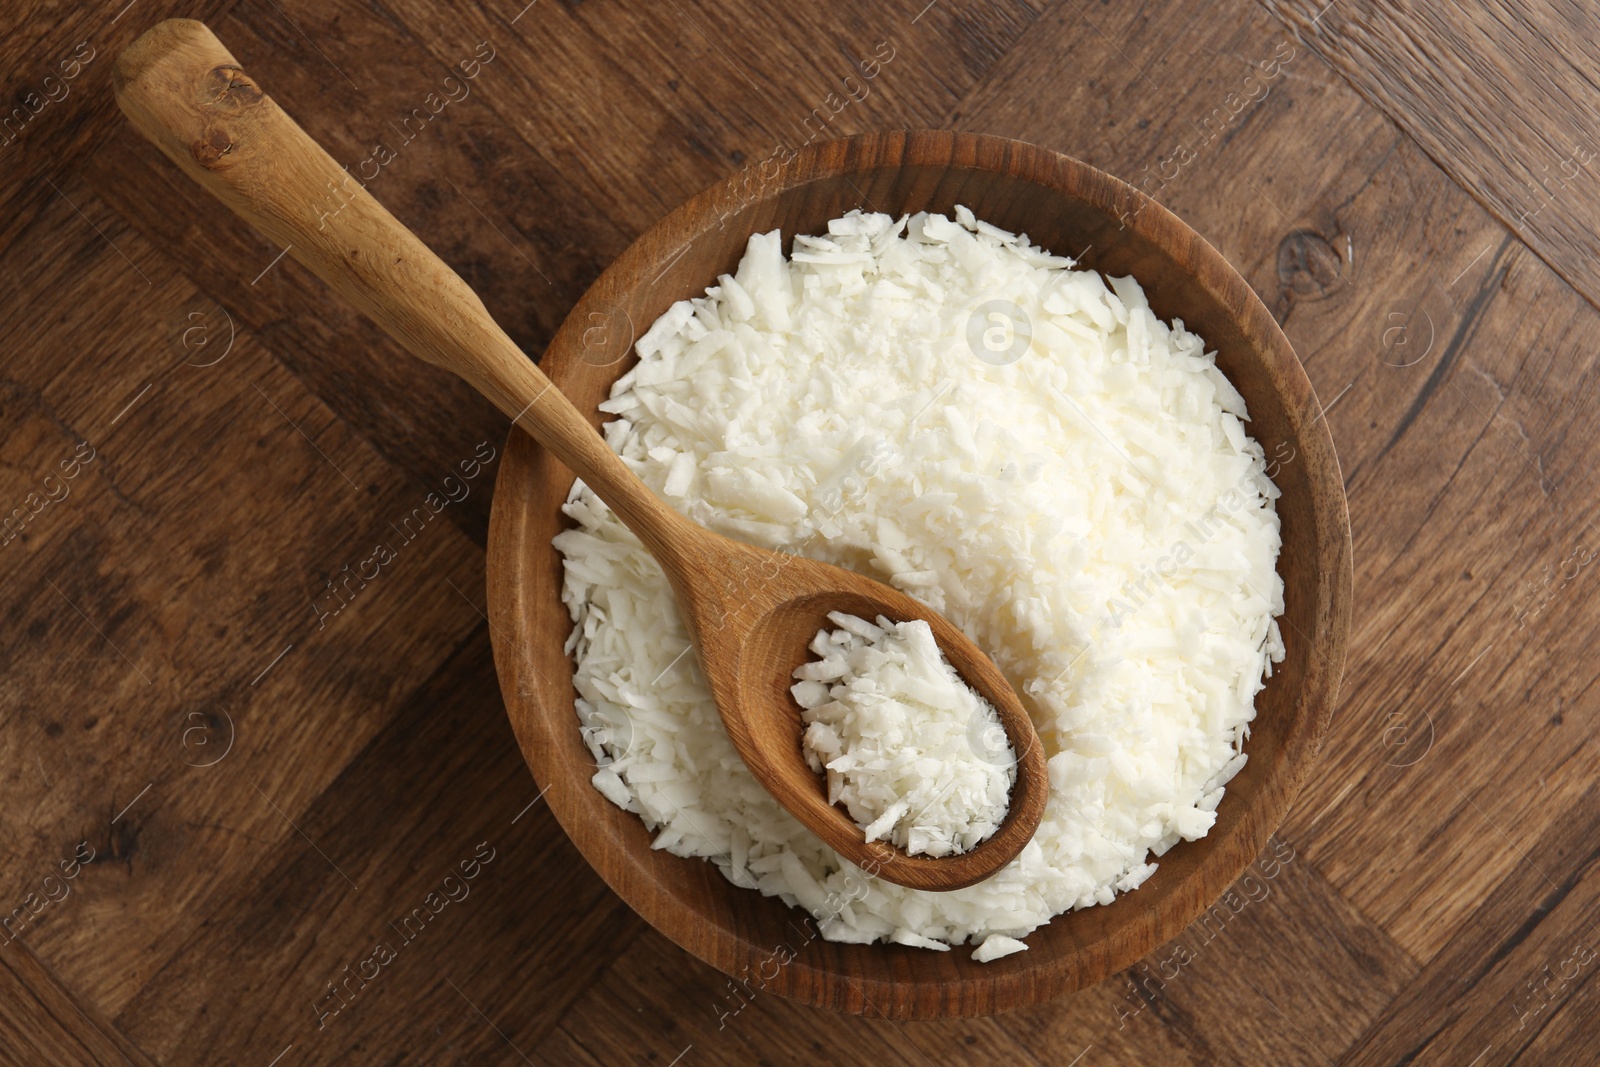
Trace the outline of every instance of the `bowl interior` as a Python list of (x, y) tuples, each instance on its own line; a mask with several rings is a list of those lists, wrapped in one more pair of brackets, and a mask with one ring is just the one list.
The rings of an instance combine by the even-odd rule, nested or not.
[(540, 365), (598, 426), (596, 406), (631, 362), (630, 345), (673, 301), (698, 294), (737, 264), (750, 233), (782, 228), (786, 252), (794, 234), (823, 232), (827, 221), (855, 207), (897, 214), (965, 205), (982, 218), (1109, 275), (1131, 274), (1142, 284), (1157, 316), (1180, 319), (1202, 336), (1250, 407), (1250, 431), (1277, 460), (1286, 612), (1280, 622), (1288, 652), (1257, 699), (1246, 767), (1229, 786), (1209, 836), (1171, 849), (1145, 885), (1107, 905), (1059, 916), (1026, 938), (1031, 950), (985, 965), (970, 960), (970, 948), (943, 953), (886, 945), (854, 946), (824, 942), (804, 913), (728, 883), (710, 863), (650, 850), (651, 835), (636, 816), (617, 809), (592, 787), (593, 762), (580, 737), (565, 641), (571, 622), (560, 600), (561, 563), (549, 540), (566, 524), (559, 511), (573, 477), (529, 438), (513, 431), (499, 477), (490, 534), (488, 590), (497, 664), (511, 720), (528, 763), (562, 825), (601, 876), (646, 919), (682, 947), (756, 989), (845, 1010), (909, 1018), (980, 1014), (1013, 1009), (1094, 982), (1125, 968), (1188, 925), (1245, 870), (1281, 821), (1310, 766), (1331, 711), (1344, 658), (1350, 579), (1349, 532), (1337, 460), (1309, 383), (1286, 340), (1256, 296), (1220, 255), (1175, 217), (1125, 184), (1058, 153), (1009, 140), (952, 133), (874, 134), (813, 146), (787, 160), (768, 161), (693, 199), (647, 232), (597, 280), (559, 331)]

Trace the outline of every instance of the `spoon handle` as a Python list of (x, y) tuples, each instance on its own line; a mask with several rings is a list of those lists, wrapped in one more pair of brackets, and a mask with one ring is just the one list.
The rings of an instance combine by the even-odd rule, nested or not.
[(544, 445), (600, 495), (652, 550), (670, 549), (685, 524), (632, 473), (583, 416), (493, 320), (473, 290), (343, 168), (251, 79), (206, 25), (194, 20), (170, 19), (150, 28), (118, 55), (112, 76), (117, 102), (135, 128), (209, 192), (291, 254), (419, 358), (458, 374)]

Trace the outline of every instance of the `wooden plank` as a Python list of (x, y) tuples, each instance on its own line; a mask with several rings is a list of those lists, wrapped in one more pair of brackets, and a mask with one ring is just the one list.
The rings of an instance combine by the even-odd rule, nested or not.
[(530, 1060), (535, 1063), (546, 1063), (576, 1067), (603, 1067), (603, 1061), (597, 1059), (567, 1033), (562, 1027), (558, 1026), (535, 1048), (526, 1050)]
[[(1367, 625), (1371, 638), (1349, 675), (1352, 695), (1340, 740), (1329, 747), (1328, 785), (1304, 809), (1309, 820), (1326, 814), (1307, 850), (1371, 915), (1420, 958), (1429, 959), (1493, 883), (1521, 862), (1515, 851), (1501, 847), (1472, 812), (1472, 800), (1487, 788), (1504, 829), (1518, 840), (1536, 838), (1576, 800), (1595, 771), (1595, 755), (1586, 745), (1593, 667), (1575, 654), (1593, 620), (1591, 603), (1578, 595), (1561, 596), (1530, 629), (1513, 612), (1547, 567), (1554, 572), (1590, 537), (1581, 508), (1590, 478), (1587, 459), (1597, 447), (1591, 425), (1558, 400), (1591, 378), (1594, 323), (1582, 299), (1514, 245), (1506, 250), (1473, 315), (1457, 328), (1462, 342), (1424, 363), (1434, 392), (1411, 421), (1390, 425), (1391, 441), (1356, 472), (1352, 501), (1365, 501), (1382, 519), (1358, 581), (1401, 594), (1372, 600)], [(1514, 768), (1540, 789), (1508, 804), (1499, 787)]]
[(490, 103), (503, 121), (557, 167), (596, 192), (600, 206), (626, 231), (635, 235), (690, 195), (741, 167), (756, 169), (779, 148), (874, 129), (928, 126), (959, 99), (1037, 18), (1035, 6), (1015, 0), (969, 8), (900, 0), (891, 8), (809, 4), (767, 9), (732, 3), (533, 5), (511, 22), (496, 4), (473, 2), (448, 9), (415, 0), (400, 0), (393, 8), (441, 62), (451, 63), (487, 40), (501, 51), (506, 68)]
[[(611, 968), (598, 988), (575, 1004), (543, 1052), (574, 1042), (599, 1061), (667, 1063), (687, 1049), (685, 1063), (770, 1063), (861, 1062), (869, 1058), (890, 1063), (1066, 1063), (1082, 1052), (1087, 1062), (1128, 1062), (1145, 1056), (1162, 1063), (1215, 1062), (1189, 1046), (1202, 1014), (1174, 1001), (1143, 1017), (1126, 1015), (1124, 993), (1111, 981), (1059, 1003), (994, 1018), (911, 1023), (841, 1016), (798, 1008), (790, 1003), (731, 986), (728, 979), (694, 961), (652, 932), (640, 938)], [(1271, 938), (1256, 938), (1256, 951), (1271, 951)], [(1191, 1033), (1185, 1035), (1175, 1018), (1186, 1013)], [(1239, 965), (1238, 959), (1217, 964), (1217, 970)], [(1202, 975), (1196, 985), (1214, 980)]]
[[(1584, 1055), (1586, 1050), (1593, 1049), (1600, 1034), (1600, 1011), (1596, 1010), (1600, 997), (1600, 985), (1585, 981), (1559, 1008), (1554, 1008), (1548, 1021), (1540, 1028), (1536, 1037), (1528, 1044), (1524, 1053), (1527, 1063), (1582, 1062), (1575, 1058)], [(1563, 959), (1572, 959), (1571, 954), (1563, 954)], [(1537, 979), (1542, 985), (1542, 976)]]
[(1427, 1064), (1475, 1062), (1490, 1067), (1514, 1062), (1564, 1062), (1594, 1031), (1595, 972), (1600, 970), (1600, 933), (1594, 924), (1600, 913), (1600, 851), (1595, 844), (1596, 827), (1600, 825), (1600, 790), (1591, 787), (1541, 839), (1518, 846), (1523, 861), (1474, 912), (1471, 919), (1352, 1050), (1349, 1064)]
[[(296, 822), (303, 835), (258, 848), (252, 865), (224, 872), (210, 893), (215, 905), (178, 937), (179, 943), (119, 1014), (117, 1022), (165, 1063), (266, 1062), (292, 1044), (286, 1064), (358, 1062), (381, 1053), (440, 1063), (447, 1053), (480, 1061), (516, 1059), (505, 1045), (531, 1051), (610, 959), (624, 952), (643, 927), (582, 862), (539, 798), (499, 705), (485, 625), (481, 624)], [(353, 876), (359, 888), (327, 876), (329, 859)]]
[(575, 1044), (600, 1063), (666, 1063), (723, 1064), (880, 1063), (923, 1067), (931, 1055), (937, 1062), (1041, 1064), (1048, 1061), (1011, 1036), (1001, 1019), (972, 1019), (933, 1026), (815, 1011), (737, 983), (689, 956), (652, 930), (646, 932), (612, 963), (600, 981), (577, 1001), (539, 1052), (558, 1060), (557, 1050)]
[(1132, 969), (1069, 1000), (1025, 1011), (1005, 1020), (1007, 1031), (1027, 1047), (1064, 1050), (1063, 1062), (1084, 1049), (1103, 1062), (1288, 1063), (1334, 1062), (1416, 974), (1416, 963), (1354, 908), (1289, 842), (1279, 839), (1206, 916)]
[(1600, 93), (1591, 74), (1600, 57), (1591, 14), (1580, 5), (1541, 5), (1502, 0), (1471, 6), (1443, 6), (1410, 0), (1351, 0), (1325, 5), (1319, 0), (1262, 0), (1266, 6), (1408, 133), (1431, 158), (1593, 304), (1600, 295), (1599, 241), (1592, 223), (1600, 203), (1595, 161), (1600, 150), (1591, 133), (1600, 117)]
[[(95, 458), (80, 465), (63, 498), (41, 511), (0, 552), (0, 567), (16, 604), (0, 624), (7, 692), (0, 739), (15, 803), (5, 805), (1, 847), (18, 901), (83, 841), (95, 857), (68, 897), (36, 917), (30, 941), (84, 1000), (114, 1015), (174, 948), (200, 912), (229, 907), (225, 877), (247, 878), (262, 842), (311, 851), (291, 824), (482, 617), (449, 583), (469, 590), (482, 568), (478, 551), (448, 524), (412, 512), (424, 502), (241, 330), (227, 359), (207, 368), (185, 364), (178, 338), (197, 294), (74, 182), (12, 253), (38, 265), (16, 292), (23, 304), (61, 310), (17, 319), (8, 369), (21, 382), (0, 393), (8, 428), (0, 486), (9, 512), (86, 443)], [(397, 555), (366, 584), (341, 572), (370, 558), (378, 540), (394, 541)], [(345, 884), (330, 862), (360, 877), (359, 856), (313, 856), (320, 879)], [(415, 536), (405, 541), (388, 524), (410, 518)]]
[(0, 1049), (10, 1063), (46, 1063), (63, 1067), (107, 1067), (129, 1065), (148, 1067), (154, 1063), (107, 1020), (75, 1000), (23, 942), (15, 939), (0, 949)]

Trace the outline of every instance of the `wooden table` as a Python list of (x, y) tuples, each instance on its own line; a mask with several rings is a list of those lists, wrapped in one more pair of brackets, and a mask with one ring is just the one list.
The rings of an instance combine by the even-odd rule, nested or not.
[[(1597, 698), (1594, 510), (1600, 273), (1595, 19), (1579, 5), (1278, 0), (1263, 3), (911, 0), (878, 7), (508, 0), (61, 5), (25, 0), (1, 16), (9, 117), (0, 128), (1, 513), (13, 516), (1, 543), (0, 698), (0, 1061), (27, 1064), (821, 1064), (1589, 1063), (1600, 1035)], [(1285, 326), (1323, 400), (1346, 473), (1355, 539), (1357, 618), (1343, 698), (1322, 760), (1245, 907), (1221, 928), (1195, 928), (1113, 981), (1050, 1005), (991, 1019), (920, 1025), (833, 1015), (759, 996), (739, 1012), (727, 980), (649, 930), (591, 873), (538, 800), (502, 712), (482, 609), (486, 518), (506, 421), (462, 385), (409, 359), (290, 259), (199, 193), (125, 125), (110, 99), (111, 58), (141, 30), (170, 14), (202, 16), (287, 109), (473, 285), (520, 345), (537, 353), (587, 284), (642, 229), (697, 189), (806, 138), (908, 126), (990, 131), (1053, 146), (1145, 186), (1228, 254)], [(328, 588), (432, 492), (452, 499), (356, 597), (330, 599)], [(399, 918), (436, 900), (438, 913), (390, 959), (371, 962)], [(448, 898), (443, 879), (466, 862), (476, 875)]]

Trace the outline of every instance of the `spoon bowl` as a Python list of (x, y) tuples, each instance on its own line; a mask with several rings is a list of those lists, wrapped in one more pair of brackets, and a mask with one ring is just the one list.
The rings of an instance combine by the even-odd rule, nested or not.
[[(1014, 858), (1031, 839), (1042, 817), (1048, 792), (1044, 751), (1026, 708), (994, 663), (948, 619), (902, 592), (834, 565), (729, 541), (717, 553), (719, 568), (679, 568), (675, 574), (696, 573), (709, 580), (673, 588), (691, 628), (705, 675), (732, 742), (754, 777), (791, 813), (834, 850), (870, 874), (915, 889), (939, 891), (964, 888), (989, 877)], [(794, 669), (809, 658), (808, 646), (820, 630), (833, 627), (828, 612), (843, 612), (871, 621), (882, 615), (896, 622), (926, 620), (942, 653), (969, 687), (993, 704), (1017, 764), (1006, 817), (989, 837), (966, 852), (938, 858), (910, 855), (886, 841), (865, 841), (862, 828), (840, 807), (828, 802), (824, 780), (806, 764), (801, 745), (803, 723), (789, 687)]]

